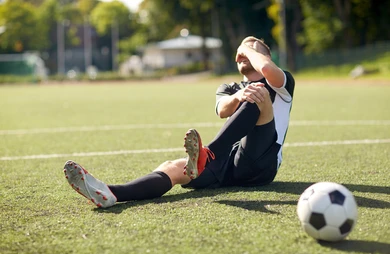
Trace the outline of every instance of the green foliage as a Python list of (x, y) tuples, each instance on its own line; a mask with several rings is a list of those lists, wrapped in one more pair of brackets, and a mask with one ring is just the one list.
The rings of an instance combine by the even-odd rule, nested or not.
[(47, 46), (46, 50), (52, 48), (56, 46), (56, 44), (54, 41), (54, 35), (57, 30), (57, 21), (59, 17), (59, 6), (57, 1), (55, 0), (45, 0), (42, 4), (38, 9), (39, 24), (38, 26), (40, 30), (41, 28), (42, 34), (41, 40), (43, 41), (46, 37), (47, 42)]
[(375, 1), (365, 0), (341, 1), (332, 1), (300, 0), (300, 4), (303, 16), (302, 26), (302, 30), (297, 39), (307, 53), (322, 52), (326, 49), (335, 48), (348, 48), (372, 43), (378, 41), (390, 39), (390, 33), (388, 27), (390, 20), (390, 16), (382, 14), (390, 8), (390, 2), (382, 0)]
[(308, 53), (322, 52), (325, 49), (329, 48), (332, 44), (336, 35), (342, 30), (342, 24), (340, 20), (335, 16), (334, 9), (330, 5), (325, 2), (321, 1), (309, 0), (301, 0), (302, 11), (305, 18), (302, 23), (303, 29), (303, 33), (301, 33), (297, 39), (300, 44), (305, 46), (305, 51)]
[(172, 30), (179, 26), (182, 27), (183, 19), (188, 16), (188, 12), (181, 8), (178, 0), (169, 1), (159, 0), (145, 0), (140, 11), (143, 16), (142, 20), (143, 24), (147, 27), (147, 31), (145, 31), (148, 41), (153, 41), (170, 38), (178, 36), (178, 34), (171, 35)]
[(141, 46), (139, 45), (145, 45), (147, 42), (147, 38), (141, 33), (136, 33), (132, 36), (127, 38), (120, 41), (119, 46), (121, 54), (120, 57), (119, 62), (121, 62), (125, 60), (127, 60), (129, 55), (132, 55), (137, 53), (137, 49)]
[(78, 8), (82, 14), (84, 16), (88, 16), (96, 6), (99, 2), (98, 0), (79, 0), (77, 3)]
[(121, 34), (128, 31), (130, 18), (130, 13), (126, 6), (122, 3), (118, 1), (114, 1), (110, 2), (100, 2), (93, 10), (90, 17), (91, 18), (91, 22), (95, 27), (100, 35), (105, 35), (109, 33), (114, 22), (118, 25), (119, 28), (124, 28), (119, 30)]
[(42, 20), (39, 19), (38, 10), (32, 4), (18, 1), (6, 1), (4, 4), (0, 5), (0, 26), (4, 26), (6, 30), (4, 33), (0, 34), (0, 48), (6, 52), (21, 52), (27, 50), (40, 50), (46, 48), (48, 45), (48, 39), (46, 34), (47, 28), (43, 24)]
[(279, 43), (282, 26), (282, 25), (280, 22), (280, 13), (281, 7), (279, 1), (273, 0), (271, 4), (267, 7), (267, 15), (268, 15), (270, 19), (272, 19), (275, 24), (272, 28), (271, 32), (274, 39)]
[(74, 5), (66, 5), (61, 7), (60, 16), (60, 20), (65, 20), (69, 22), (70, 24), (74, 25), (78, 25), (83, 23), (84, 22), (84, 18), (81, 12), (81, 10)]
[(38, 80), (35, 76), (23, 75), (5, 75), (1, 74), (0, 77), (0, 84), (12, 84), (16, 83), (20, 84), (27, 83), (33, 83), (38, 82)]

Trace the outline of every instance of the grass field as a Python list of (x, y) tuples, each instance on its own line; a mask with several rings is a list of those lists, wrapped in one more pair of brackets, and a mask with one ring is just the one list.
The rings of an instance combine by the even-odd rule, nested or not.
[[(239, 253), (390, 253), (390, 80), (297, 80), (291, 123), (284, 151), (284, 161), (274, 182), (268, 186), (259, 188), (233, 188), (193, 191), (176, 186), (163, 197), (151, 200), (119, 204), (109, 209), (98, 209), (71, 189), (64, 177), (63, 165), (69, 158), (83, 165), (95, 176), (111, 184), (126, 182), (150, 172), (163, 161), (185, 156), (182, 146), (184, 134), (189, 127), (197, 127), (205, 143), (211, 140), (223, 122), (214, 113), (214, 95), (217, 85), (228, 80), (216, 79), (193, 81), (188, 83), (160, 81), (133, 83), (122, 83), (35, 85), (0, 86), (0, 220), (0, 253)], [(338, 243), (320, 243), (306, 235), (300, 227), (296, 211), (298, 198), (305, 188), (318, 181), (330, 181), (343, 184), (354, 194), (359, 207), (359, 218), (356, 227), (346, 240)]]

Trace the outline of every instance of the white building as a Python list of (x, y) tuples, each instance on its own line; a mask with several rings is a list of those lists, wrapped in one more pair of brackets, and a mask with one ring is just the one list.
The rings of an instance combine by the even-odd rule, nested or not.
[[(203, 40), (202, 37), (194, 35), (189, 35), (185, 37), (179, 37), (146, 45), (143, 52), (142, 62), (144, 67), (148, 69), (162, 69), (167, 68), (187, 65), (192, 63), (201, 62), (203, 58), (202, 53)], [(205, 39), (205, 47), (207, 48), (208, 58), (209, 62), (220, 63), (222, 42), (220, 39), (209, 37)]]

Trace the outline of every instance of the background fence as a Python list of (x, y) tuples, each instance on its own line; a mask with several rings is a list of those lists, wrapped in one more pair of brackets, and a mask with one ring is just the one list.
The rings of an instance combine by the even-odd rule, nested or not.
[[(337, 50), (329, 50), (320, 54), (313, 54), (307, 55), (302, 52), (296, 55), (295, 63), (297, 72), (307, 70), (329, 66), (333, 66), (336, 70), (338, 66), (345, 65), (349, 65), (341, 71), (345, 72), (352, 69), (355, 65), (368, 64), (375, 60), (381, 66), (370, 67), (375, 68), (379, 71), (384, 70), (390, 72), (390, 42), (379, 42), (374, 44), (362, 47)], [(28, 75), (37, 76), (42, 79), (48, 75), (53, 75), (57, 74), (57, 55), (55, 52), (51, 54), (47, 54), (42, 58), (37, 54), (12, 54), (0, 55), (0, 75)], [(81, 72), (85, 72), (84, 53), (83, 49), (67, 49), (65, 52), (65, 73), (71, 70), (76, 70)], [(110, 71), (112, 67), (111, 53), (103, 50), (92, 50), (92, 65), (97, 67), (98, 71)], [(233, 61), (226, 61), (227, 68), (224, 68), (226, 72), (236, 72), (236, 66)], [(278, 62), (278, 57), (275, 53), (273, 61)], [(383, 57), (382, 61), (377, 61)]]

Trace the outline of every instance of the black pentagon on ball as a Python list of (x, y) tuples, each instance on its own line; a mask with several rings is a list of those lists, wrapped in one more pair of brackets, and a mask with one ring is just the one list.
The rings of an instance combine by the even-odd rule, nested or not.
[(318, 230), (319, 230), (326, 225), (326, 223), (324, 215), (320, 213), (317, 213), (313, 212), (310, 217), (309, 222), (312, 226)]
[(347, 219), (339, 228), (341, 234), (345, 234), (351, 231), (352, 227), (353, 227), (354, 221), (350, 219)]
[(345, 198), (346, 198), (345, 195), (340, 192), (341, 191), (336, 190), (329, 193), (329, 195), (330, 199), (332, 204), (336, 204), (343, 205)]

